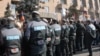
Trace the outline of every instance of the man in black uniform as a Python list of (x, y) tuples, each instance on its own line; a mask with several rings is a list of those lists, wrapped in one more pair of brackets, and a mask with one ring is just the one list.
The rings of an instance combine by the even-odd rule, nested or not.
[(48, 36), (48, 32), (49, 34), (47, 24), (40, 19), (39, 12), (35, 11), (34, 10), (32, 14), (33, 20), (34, 21), (29, 22), (25, 35), (26, 36), (29, 43), (29, 56), (46, 56), (46, 48), (47, 50), (46, 43), (46, 38), (51, 36)]
[(53, 20), (49, 18), (48, 17), (47, 22), (49, 25), (48, 29), (50, 33), (50, 37), (47, 38), (47, 56), (53, 56), (53, 49), (55, 38), (54, 31), (51, 27), (51, 20)]
[(3, 54), (3, 40), (1, 34), (2, 25), (1, 24), (1, 19), (0, 21), (0, 56)]
[(57, 20), (53, 19), (52, 22), (51, 28), (54, 30), (55, 38), (53, 49), (54, 51), (54, 56), (60, 56), (60, 40), (61, 32), (61, 28), (60, 24), (58, 24)]
[(14, 18), (12, 17), (8, 17), (6, 22), (7, 24), (6, 23), (4, 28), (3, 26), (3, 30), (2, 28), (1, 33), (3, 40), (4, 44), (3, 42), (5, 53), (7, 56), (13, 56), (11, 55), (16, 56), (21, 56), (21, 38), (22, 36), (21, 31), (16, 28), (15, 27), (14, 22)]
[(70, 56), (72, 56), (74, 51), (75, 51), (75, 36), (76, 38), (75, 26), (73, 25), (74, 21), (72, 20), (70, 20), (69, 23), (70, 23), (69, 28), (70, 26), (69, 38), (69, 48)]
[(78, 19), (76, 26), (77, 26), (76, 35), (76, 47), (77, 51), (82, 51), (83, 45), (84, 32), (84, 28), (85, 28), (81, 21), (79, 20)]
[(69, 48), (68, 44), (69, 40), (69, 33), (70, 29), (68, 24), (70, 23), (64, 19), (63, 19), (62, 23), (61, 27), (62, 25), (61, 32), (61, 55), (64, 56), (69, 56)]

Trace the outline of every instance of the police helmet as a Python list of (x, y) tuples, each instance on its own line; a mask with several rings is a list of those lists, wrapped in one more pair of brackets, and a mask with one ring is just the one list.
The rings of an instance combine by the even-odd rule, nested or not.
[(15, 19), (12, 17), (8, 17), (8, 20), (14, 21)]
[(38, 15), (41, 14), (37, 11), (33, 11), (32, 14), (36, 14)]

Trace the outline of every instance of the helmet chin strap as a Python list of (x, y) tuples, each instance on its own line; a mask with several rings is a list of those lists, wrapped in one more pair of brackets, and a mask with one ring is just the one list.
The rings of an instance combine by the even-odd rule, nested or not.
[(35, 21), (41, 21), (41, 19), (39, 18), (34, 18)]

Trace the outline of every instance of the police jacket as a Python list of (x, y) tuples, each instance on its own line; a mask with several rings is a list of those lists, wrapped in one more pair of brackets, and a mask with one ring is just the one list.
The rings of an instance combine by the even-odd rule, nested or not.
[(78, 36), (84, 36), (84, 28), (85, 28), (83, 24), (81, 23), (77, 23), (76, 26), (77, 27), (76, 34)]
[(66, 25), (62, 25), (61, 32), (61, 39), (64, 39), (69, 38), (69, 33), (70, 29), (68, 25), (64, 24)]
[(46, 23), (40, 20), (41, 21), (34, 21), (36, 20), (32, 21), (28, 23), (25, 35), (26, 36), (29, 43), (30, 51), (32, 56), (32, 53), (36, 54), (40, 54), (44, 52), (45, 50), (46, 52), (46, 38), (50, 36), (48, 35), (49, 33), (48, 28)]
[[(48, 32), (49, 30), (49, 35), (51, 39), (52, 40), (48, 43), (50, 44), (52, 44), (50, 45), (54, 44), (55, 39), (55, 35), (54, 31), (51, 27), (51, 25), (49, 25), (48, 30), (49, 28)], [(48, 37), (47, 36), (47, 38), (48, 38)]]
[(55, 44), (54, 42), (55, 45), (60, 44), (60, 40), (61, 32), (61, 26), (58, 24), (53, 24), (52, 26), (51, 24), (51, 28), (54, 30), (55, 38)]
[(42, 21), (33, 21), (28, 23), (28, 27), (26, 31), (25, 36), (26, 36), (28, 40), (36, 40), (41, 39), (45, 40), (48, 35), (46, 35), (50, 32), (48, 32), (48, 28), (46, 23)]
[(60, 42), (68, 43), (69, 41), (69, 32), (70, 30), (69, 25), (64, 24), (63, 26), (62, 24), (61, 33), (61, 39), (62, 41)]
[(69, 26), (70, 28), (69, 36), (75, 36), (75, 28), (73, 24), (72, 24)]
[(20, 49), (21, 45), (21, 38), (22, 36), (21, 31), (16, 28), (12, 27), (14, 28), (4, 28), (1, 30), (2, 38), (3, 36), (3, 41), (5, 46), (8, 47), (12, 45), (15, 45), (19, 47)]

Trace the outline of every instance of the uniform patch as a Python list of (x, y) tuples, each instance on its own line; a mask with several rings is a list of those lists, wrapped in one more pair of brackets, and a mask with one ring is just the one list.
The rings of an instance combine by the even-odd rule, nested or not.
[(56, 28), (55, 31), (57, 31), (61, 30), (61, 28)]
[(43, 45), (44, 44), (44, 40), (39, 40), (38, 43), (38, 45)]
[(47, 28), (44, 26), (35, 26), (34, 29), (34, 31), (45, 30)]
[(16, 40), (21, 38), (18, 36), (7, 36), (7, 40)]

